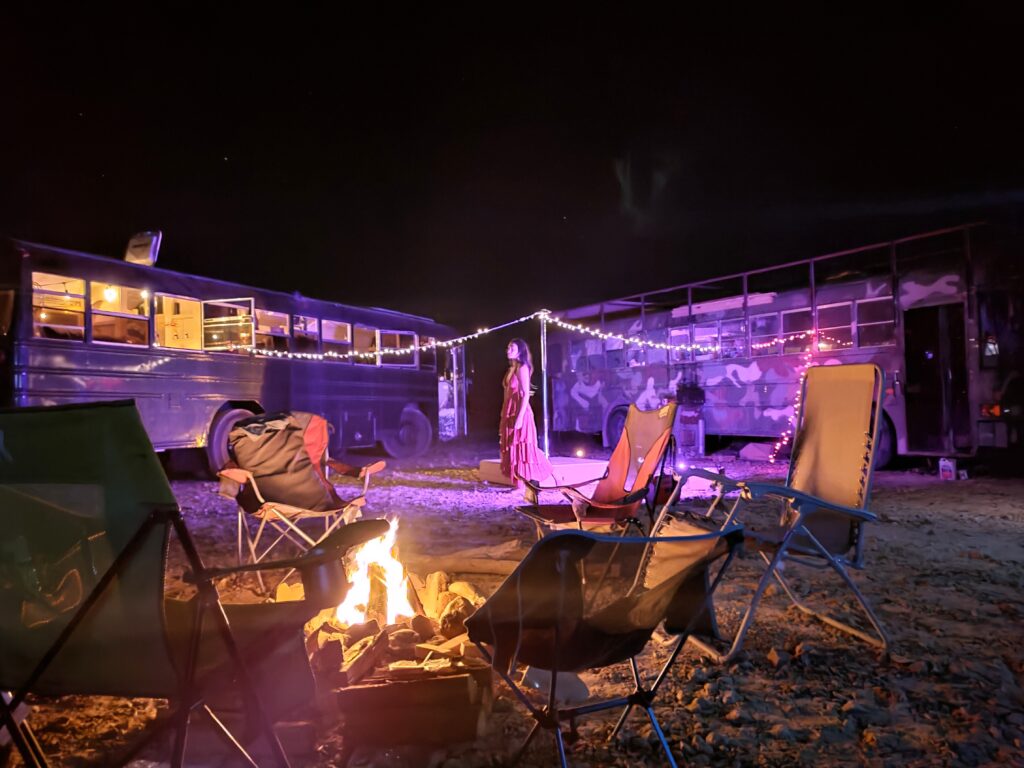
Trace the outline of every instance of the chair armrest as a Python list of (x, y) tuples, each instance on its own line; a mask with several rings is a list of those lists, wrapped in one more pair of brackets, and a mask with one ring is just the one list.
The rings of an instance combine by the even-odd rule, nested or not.
[(692, 476), (711, 481), (722, 486), (723, 490), (730, 491), (739, 490), (741, 491), (750, 484), (743, 481), (734, 480), (723, 474), (715, 473), (696, 468), (689, 468), (675, 474), (680, 484), (685, 483), (687, 479)]
[[(230, 498), (236, 497), (243, 486), (247, 484), (250, 485), (260, 504), (266, 503), (266, 499), (262, 495), (258, 487), (255, 477), (250, 471), (236, 467), (229, 467), (221, 470), (216, 474), (222, 481), (220, 490), (219, 491), (220, 495)], [(224, 481), (238, 484), (238, 489), (233, 493), (226, 493), (224, 487)]]
[(593, 483), (599, 482), (607, 477), (608, 472), (607, 471), (600, 477), (590, 479), (571, 484), (547, 486), (543, 486), (534, 481), (523, 478), (517, 475), (517, 479), (521, 481), (528, 487), (536, 493), (543, 491), (563, 491), (566, 489), (575, 489)]
[(570, 487), (565, 487), (562, 492), (567, 498), (580, 504), (584, 504), (592, 508), (599, 509), (617, 509), (637, 503), (645, 499), (649, 489), (646, 487), (636, 490), (616, 501), (604, 502), (593, 500), (587, 497)]
[(361, 478), (366, 478), (386, 468), (386, 461), (382, 460), (377, 461), (360, 468), (358, 475)]
[(863, 522), (877, 522), (878, 518), (875, 514), (867, 510), (854, 508), (830, 502), (787, 486), (776, 485), (768, 483), (747, 483), (743, 485), (750, 493), (752, 498), (767, 496), (788, 499), (798, 510), (802, 504), (839, 513), (854, 518)]

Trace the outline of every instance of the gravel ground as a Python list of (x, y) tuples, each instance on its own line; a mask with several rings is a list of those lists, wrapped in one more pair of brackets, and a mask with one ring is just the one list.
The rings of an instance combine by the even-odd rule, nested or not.
[[(693, 765), (1024, 765), (1024, 652), (1020, 649), (1024, 626), (1024, 480), (985, 477), (948, 483), (918, 471), (877, 472), (871, 506), (883, 522), (868, 529), (867, 570), (854, 575), (892, 635), (896, 646), (889, 658), (800, 614), (779, 594), (770, 594), (763, 602), (742, 658), (724, 668), (707, 663), (686, 649), (664, 687), (659, 715), (677, 754)], [(392, 462), (371, 489), (365, 516), (399, 517), (399, 557), (441, 556), (461, 549), (518, 540), (524, 554), (533, 538), (533, 527), (513, 510), (517, 495), (478, 481), (475, 463), (494, 448), (474, 441), (438, 446), (427, 458)], [(68, 697), (32, 700), (32, 720), (55, 765), (107, 765), (115, 748), (136, 735), (164, 704), (148, 700)], [(409, 749), (357, 753), (352, 765), (447, 767), (495, 765), (523, 736), (531, 723), (501, 690), (484, 740), (431, 752)], [(234, 556), (234, 504), (217, 496), (214, 482), (177, 480), (173, 487), (206, 561), (229, 564)], [(646, 721), (635, 715), (616, 744), (604, 742), (614, 720), (611, 715), (582, 722), (572, 758), (575, 765), (661, 765), (664, 759)], [(726, 630), (737, 620), (757, 573), (754, 558), (741, 559), (718, 595), (717, 606)], [(833, 573), (790, 573), (800, 588), (840, 613), (851, 606)], [(336, 766), (343, 747), (337, 722), (320, 721), (317, 753), (303, 765)], [(785, 468), (719, 456), (707, 463), (724, 465), (729, 475), (780, 479)], [(584, 676), (594, 694), (608, 693), (628, 680), (627, 667)], [(223, 584), (223, 595), (234, 602), (260, 599), (251, 582), (243, 579)], [(182, 559), (172, 544), (167, 591), (184, 594)], [(522, 765), (551, 765), (553, 757), (550, 739), (541, 737)], [(657, 634), (640, 661), (642, 669), (653, 670), (668, 651)], [(495, 589), (501, 578), (469, 576), (485, 593)], [(214, 758), (195, 754), (192, 765), (220, 765)], [(756, 509), (754, 521), (767, 519), (772, 510)], [(140, 759), (139, 768), (159, 763)]]

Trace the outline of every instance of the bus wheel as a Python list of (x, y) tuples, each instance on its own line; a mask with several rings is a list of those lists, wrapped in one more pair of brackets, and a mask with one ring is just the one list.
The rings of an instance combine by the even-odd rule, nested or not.
[(624, 408), (616, 408), (609, 415), (606, 427), (606, 432), (608, 440), (607, 447), (614, 448), (617, 444), (624, 430), (627, 416), (628, 410)]
[(876, 438), (876, 444), (874, 463), (874, 469), (884, 469), (893, 459), (895, 455), (895, 431), (893, 426), (887, 415), (883, 412), (880, 420), (878, 434)]
[(429, 420), (420, 410), (413, 408), (406, 408), (402, 413), (399, 426), (395, 432), (386, 435), (381, 439), (385, 451), (394, 458), (408, 458), (420, 455), (429, 448), (433, 435), (433, 431)]
[(220, 413), (214, 420), (211, 426), (206, 450), (208, 465), (211, 473), (216, 477), (217, 472), (227, 464), (230, 458), (228, 450), (228, 435), (237, 423), (242, 420), (254, 416), (252, 411), (242, 408), (231, 408)]

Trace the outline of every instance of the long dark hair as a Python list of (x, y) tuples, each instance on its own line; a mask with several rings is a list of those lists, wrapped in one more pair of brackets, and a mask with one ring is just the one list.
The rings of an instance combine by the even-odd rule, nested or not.
[(527, 365), (529, 369), (531, 378), (533, 371), (533, 362), (529, 347), (526, 341), (520, 338), (516, 338), (508, 342), (517, 344), (518, 355), (515, 361), (520, 366)]

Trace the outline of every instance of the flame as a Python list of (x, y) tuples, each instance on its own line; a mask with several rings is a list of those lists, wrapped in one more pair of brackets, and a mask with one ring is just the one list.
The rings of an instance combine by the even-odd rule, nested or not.
[(395, 623), (399, 616), (412, 617), (415, 613), (407, 598), (407, 582), (402, 564), (393, 557), (392, 552), (396, 539), (398, 523), (392, 520), (387, 534), (363, 545), (352, 556), (348, 578), (351, 586), (345, 600), (335, 611), (339, 622), (345, 625), (359, 624), (367, 620), (366, 613), (370, 597), (371, 580), (369, 574), (370, 564), (376, 564), (383, 571), (387, 597), (387, 624)]

